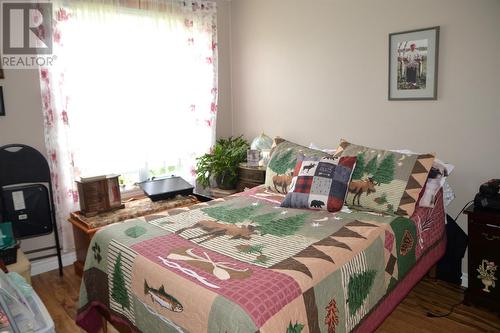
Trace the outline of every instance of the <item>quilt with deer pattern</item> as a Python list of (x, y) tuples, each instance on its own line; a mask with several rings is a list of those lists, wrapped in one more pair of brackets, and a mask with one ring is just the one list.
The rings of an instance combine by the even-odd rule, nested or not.
[(391, 215), (350, 210), (346, 208), (336, 213), (278, 207), (285, 196), (267, 190), (262, 186), (233, 196), (181, 209), (175, 209), (105, 227), (94, 236), (87, 256), (81, 288), (77, 323), (88, 332), (97, 332), (102, 324), (99, 315), (104, 314), (118, 327), (126, 327), (129, 331), (152, 332), (273, 332), (293, 333), (304, 332), (352, 332), (405, 276), (424, 254), (443, 238), (444, 216), (440, 214), (429, 214), (412, 219)]

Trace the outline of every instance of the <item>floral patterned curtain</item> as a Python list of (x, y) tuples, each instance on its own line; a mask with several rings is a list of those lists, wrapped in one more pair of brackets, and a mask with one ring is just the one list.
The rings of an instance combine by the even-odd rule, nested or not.
[(53, 29), (53, 53), (56, 58), (52, 66), (41, 68), (40, 73), (46, 144), (52, 173), (57, 220), (61, 229), (63, 249), (69, 250), (74, 247), (70, 224), (66, 222), (70, 212), (79, 209), (75, 179), (79, 176), (113, 173), (127, 174), (159, 167), (193, 181), (195, 174), (195, 158), (208, 151), (215, 141), (215, 124), (217, 109), (217, 50), (216, 7), (213, 1), (143, 0), (84, 0), (54, 2)]

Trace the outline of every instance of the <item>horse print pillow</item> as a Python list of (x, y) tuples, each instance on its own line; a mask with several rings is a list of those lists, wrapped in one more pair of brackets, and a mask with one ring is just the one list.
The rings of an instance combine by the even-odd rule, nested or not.
[(302, 209), (316, 209), (327, 210), (331, 212), (339, 211), (343, 205), (349, 181), (356, 161), (356, 157), (347, 157), (335, 158), (332, 156), (322, 158), (308, 157), (301, 157), (295, 166), (294, 175), (289, 192), (282, 203), (281, 207), (297, 208)]
[(281, 142), (271, 149), (269, 164), (267, 165), (265, 186), (268, 190), (283, 194), (287, 194), (292, 180), (294, 169), (297, 163), (297, 159), (299, 155), (302, 155), (310, 157), (317, 157), (319, 158), (330, 155), (321, 151), (312, 149), (281, 139)]
[(342, 139), (335, 156), (345, 157), (350, 156), (357, 156), (357, 163), (348, 187), (347, 204), (355, 208), (362, 208), (374, 211), (410, 217), (413, 213), (420, 193), (424, 186), (435, 158), (433, 154), (418, 154), (400, 153), (366, 147), (349, 143)]

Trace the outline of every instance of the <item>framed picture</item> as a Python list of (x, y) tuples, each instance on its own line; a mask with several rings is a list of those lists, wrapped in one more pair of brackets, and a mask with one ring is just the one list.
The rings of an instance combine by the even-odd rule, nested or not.
[(247, 165), (253, 167), (257, 167), (259, 166), (260, 156), (260, 150), (252, 149), (248, 149), (247, 152)]
[(389, 34), (389, 65), (388, 100), (437, 100), (438, 59), (439, 39), (439, 34), (440, 26), (430, 28), (400, 32)]
[(3, 88), (4, 87), (0, 86), (0, 116), (5, 116), (5, 111), (3, 95)]

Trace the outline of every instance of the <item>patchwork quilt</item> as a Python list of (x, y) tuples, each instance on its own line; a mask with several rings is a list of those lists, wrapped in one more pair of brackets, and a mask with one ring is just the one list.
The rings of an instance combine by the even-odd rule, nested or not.
[(150, 332), (279, 332), (285, 333), (312, 332), (349, 332), (355, 330), (384, 297), (399, 283), (424, 254), (443, 238), (444, 215), (424, 213), (411, 219), (385, 214), (356, 211), (345, 208), (336, 213), (278, 207), (285, 196), (267, 190), (262, 186), (231, 197), (180, 209), (176, 209), (106, 227), (94, 236), (87, 256), (81, 288), (77, 323), (88, 332), (97, 332), (101, 323), (97, 310), (108, 314), (112, 321), (133, 331)]

